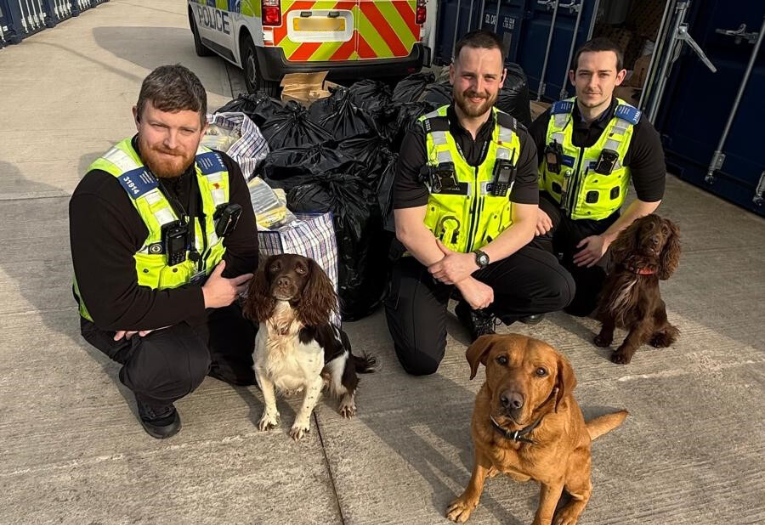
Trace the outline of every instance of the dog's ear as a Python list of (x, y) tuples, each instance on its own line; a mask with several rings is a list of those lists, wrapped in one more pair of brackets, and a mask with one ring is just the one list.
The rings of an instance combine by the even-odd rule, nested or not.
[(669, 236), (665, 241), (660, 258), (658, 274), (660, 280), (667, 280), (674, 272), (678, 268), (681, 250), (679, 228), (675, 223), (667, 219), (663, 219), (670, 231)]
[(565, 356), (558, 354), (557, 365), (557, 375), (555, 388), (557, 389), (555, 404), (555, 412), (557, 413), (559, 405), (566, 396), (572, 393), (577, 383), (572, 367), (569, 361)]
[(332, 313), (337, 310), (337, 298), (333, 284), (321, 266), (312, 259), (308, 259), (309, 263), (309, 277), (303, 290), (302, 296), (297, 307), (297, 317), (304, 325), (317, 327), (328, 324)]
[(632, 223), (629, 227), (619, 233), (617, 238), (610, 247), (611, 259), (614, 264), (618, 264), (623, 263), (628, 256), (636, 251), (638, 247), (640, 223), (642, 219), (638, 219)]
[(483, 335), (476, 340), (466, 351), (466, 357), (471, 369), (470, 379), (472, 380), (476, 376), (479, 363), (486, 365), (488, 354), (497, 336), (493, 335)]
[(271, 256), (262, 263), (250, 282), (243, 308), (243, 315), (248, 318), (258, 323), (263, 322), (270, 318), (273, 314), (276, 305), (276, 301), (271, 294), (271, 284), (267, 275), (267, 269), (276, 256)]

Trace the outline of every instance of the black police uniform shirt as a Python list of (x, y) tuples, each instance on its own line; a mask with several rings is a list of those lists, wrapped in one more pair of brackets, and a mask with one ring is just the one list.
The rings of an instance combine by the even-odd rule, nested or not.
[[(156, 292), (148, 287), (138, 286), (134, 255), (148, 237), (148, 230), (117, 178), (101, 170), (92, 170), (85, 175), (76, 188), (70, 202), (70, 231), (72, 256), (79, 287), (91, 312), (97, 309), (96, 323), (98, 328), (109, 331), (159, 328), (184, 321), (197, 325), (205, 320), (204, 300), (199, 285), (187, 285), (168, 291)], [(255, 271), (258, 261), (258, 245), (256, 224), (247, 186), (238, 164), (225, 154), (220, 154), (229, 173), (230, 202), (241, 205), (243, 211), (236, 228), (224, 241), (226, 267), (222, 276), (229, 278)], [(193, 165), (177, 179), (162, 179), (166, 195), (176, 210), (180, 206), (188, 213), (194, 176)], [(200, 191), (194, 191), (197, 198), (196, 216), (203, 217)], [(132, 145), (138, 151), (135, 136)]]
[[(402, 143), (393, 188), (393, 208), (398, 209), (425, 206), (428, 200), (429, 193), (427, 188), (420, 178), (420, 169), (427, 164), (426, 135), (421, 125), (415, 125), (406, 135)], [(516, 180), (509, 198), (514, 203), (537, 205), (539, 197), (536, 148), (527, 130), (521, 123), (517, 123), (516, 131), (520, 141), (521, 149), (518, 158)], [(447, 110), (450, 132), (461, 149), (466, 160), (470, 166), (477, 167), (484, 161), (495, 124), (495, 118), (493, 114), (479, 129), (474, 140), (470, 132), (461, 126), (452, 103)]]
[[(662, 199), (665, 191), (666, 168), (663, 150), (658, 132), (643, 114), (633, 130), (633, 135), (623, 163), (630, 168), (632, 180), (638, 199), (645, 202), (655, 202)], [(613, 97), (610, 107), (589, 125), (583, 120), (577, 104), (574, 105), (571, 123), (573, 125), (572, 138), (573, 145), (577, 147), (592, 147), (597, 141), (613, 116), (618, 101)], [(547, 129), (551, 115), (549, 108), (534, 121), (529, 130), (537, 149), (538, 164), (542, 164), (546, 143)]]

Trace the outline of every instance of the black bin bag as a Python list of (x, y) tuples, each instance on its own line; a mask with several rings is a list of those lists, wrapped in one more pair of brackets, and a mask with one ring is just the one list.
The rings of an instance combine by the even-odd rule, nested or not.
[(332, 135), (318, 124), (310, 120), (308, 110), (295, 101), (289, 101), (284, 107), (284, 111), (276, 114), (264, 123), (261, 130), (271, 149), (276, 150), (287, 148), (309, 147), (314, 145), (323, 143), (332, 139)]
[(338, 280), (342, 320), (349, 321), (358, 320), (372, 313), (381, 303), (386, 282), (387, 246), (384, 242), (381, 217), (375, 191), (365, 182), (354, 176), (341, 173), (330, 173), (306, 184), (295, 187), (287, 194), (287, 205), (293, 212), (332, 212), (338, 248)]
[(215, 113), (230, 112), (241, 112), (248, 116), (258, 127), (262, 127), (265, 122), (279, 113), (285, 112), (282, 103), (261, 91), (252, 94), (241, 94), (216, 111)]
[(506, 66), (507, 70), (507, 75), (502, 88), (499, 93), (495, 106), (499, 109), (515, 117), (516, 119), (528, 128), (531, 124), (530, 102), (527, 78), (522, 68), (517, 64), (511, 63)]

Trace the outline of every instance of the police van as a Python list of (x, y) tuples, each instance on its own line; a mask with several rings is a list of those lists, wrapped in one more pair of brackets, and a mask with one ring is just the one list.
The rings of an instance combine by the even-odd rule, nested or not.
[(263, 90), (272, 95), (277, 95), (280, 81), (286, 73), (329, 71), (328, 77), (335, 80), (365, 78), (402, 77), (420, 70), (423, 64), (430, 64), (430, 48), (425, 45), (427, 12), (425, 0), (189, 0), (189, 20), (196, 52), (200, 56), (219, 55), (244, 70), (248, 91)]

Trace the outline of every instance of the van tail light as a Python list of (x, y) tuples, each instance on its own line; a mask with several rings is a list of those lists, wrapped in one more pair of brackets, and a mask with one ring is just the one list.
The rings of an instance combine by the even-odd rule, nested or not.
[(416, 13), (416, 22), (419, 26), (425, 24), (427, 16), (426, 0), (417, 0)]
[(281, 25), (281, 5), (280, 7), (281, 0), (262, 0), (262, 24), (265, 26), (277, 26)]

